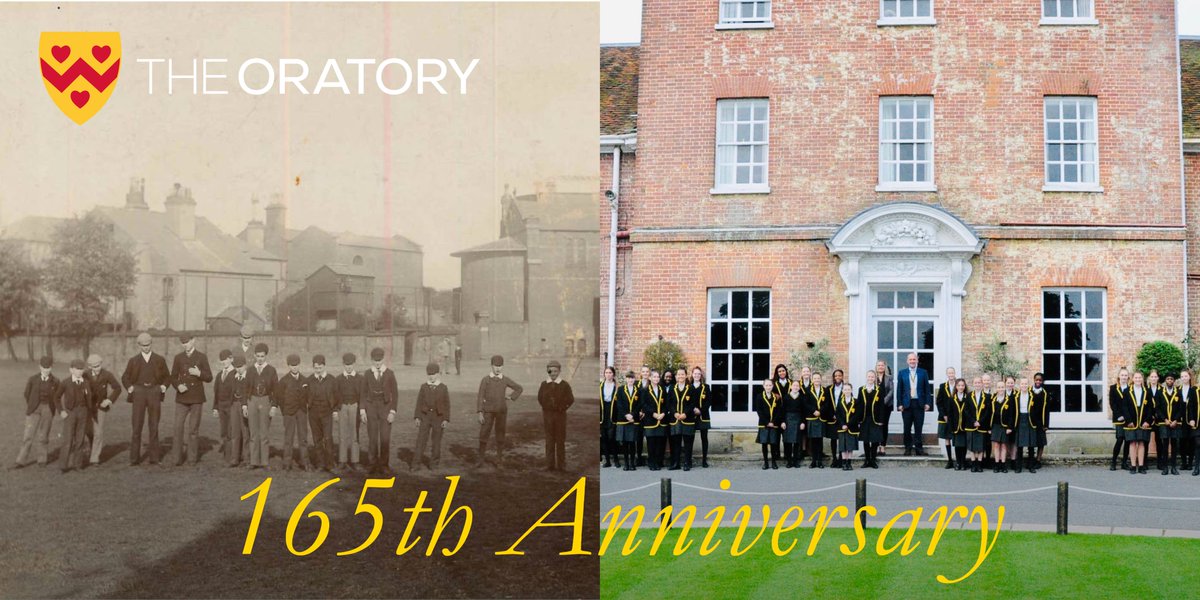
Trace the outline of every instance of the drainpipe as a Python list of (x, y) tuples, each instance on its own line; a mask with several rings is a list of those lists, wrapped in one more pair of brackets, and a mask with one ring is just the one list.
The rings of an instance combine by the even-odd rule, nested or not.
[(1176, 57), (1175, 70), (1177, 81), (1177, 110), (1180, 146), (1179, 158), (1180, 164), (1181, 219), (1184, 225), (1185, 231), (1183, 246), (1183, 316), (1185, 337), (1190, 336), (1188, 275), (1189, 267), (1188, 262), (1187, 193), (1183, 136), (1182, 115), (1182, 89), (1180, 37), (1178, 23), (1180, 2), (1176, 0), (1175, 5), (1175, 20), (1176, 34), (1173, 39)]
[(612, 171), (612, 181), (609, 198), (610, 214), (608, 288), (607, 333), (606, 366), (613, 366), (614, 362), (615, 334), (615, 312), (616, 290), (615, 281), (616, 277), (617, 229), (618, 211), (620, 191), (620, 177), (621, 149), (620, 145), (614, 145), (612, 155), (613, 164)]

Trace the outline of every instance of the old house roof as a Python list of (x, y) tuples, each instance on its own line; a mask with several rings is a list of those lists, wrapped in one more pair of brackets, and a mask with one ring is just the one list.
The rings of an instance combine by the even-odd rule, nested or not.
[(323, 270), (327, 269), (336, 275), (375, 279), (372, 271), (364, 266), (359, 265), (341, 264), (326, 264), (321, 267), (308, 276), (306, 279), (311, 279)]
[(619, 135), (636, 131), (636, 121), (638, 88), (639, 47), (634, 45), (604, 45), (600, 49), (600, 135)]
[(524, 252), (528, 249), (518, 241), (510, 237), (505, 237), (498, 240), (466, 249), (451, 253), (451, 256), (456, 257), (478, 254), (520, 252)]

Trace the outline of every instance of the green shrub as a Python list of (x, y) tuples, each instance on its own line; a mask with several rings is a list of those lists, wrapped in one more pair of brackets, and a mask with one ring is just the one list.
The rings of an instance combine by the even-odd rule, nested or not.
[(1172, 343), (1164, 341), (1155, 341), (1143, 345), (1136, 355), (1136, 362), (1135, 369), (1147, 376), (1151, 370), (1156, 370), (1161, 378), (1169, 376), (1177, 377), (1182, 369), (1186, 368), (1187, 362), (1183, 351)]
[(680, 368), (687, 369), (686, 357), (679, 346), (672, 342), (660, 338), (658, 341), (648, 346), (644, 353), (644, 364), (661, 373), (667, 370), (673, 371)]
[(789, 368), (792, 378), (799, 379), (801, 370), (805, 366), (809, 366), (813, 372), (820, 372), (827, 375), (833, 366), (833, 355), (827, 350), (831, 340), (823, 338), (805, 350), (791, 352), (789, 362)]
[(1009, 349), (1007, 345), (1002, 343), (998, 335), (993, 334), (991, 339), (980, 352), (977, 359), (981, 373), (990, 373), (999, 375), (1002, 379), (1009, 376), (1019, 378), (1021, 373), (1028, 368), (1028, 359), (1018, 359), (1009, 354)]

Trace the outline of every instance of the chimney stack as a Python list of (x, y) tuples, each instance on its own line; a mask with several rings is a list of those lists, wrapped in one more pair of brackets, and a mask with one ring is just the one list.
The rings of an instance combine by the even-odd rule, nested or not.
[(145, 200), (145, 194), (144, 190), (145, 182), (144, 178), (130, 178), (130, 188), (127, 194), (125, 209), (148, 210), (148, 206)]
[(169, 228), (181, 239), (189, 241), (195, 239), (195, 202), (192, 198), (190, 189), (181, 187), (180, 183), (175, 183), (173, 193), (166, 198), (165, 205)]
[(286, 207), (283, 203), (279, 194), (274, 194), (271, 202), (265, 209), (265, 219), (264, 244), (265, 249), (281, 257), (286, 256)]

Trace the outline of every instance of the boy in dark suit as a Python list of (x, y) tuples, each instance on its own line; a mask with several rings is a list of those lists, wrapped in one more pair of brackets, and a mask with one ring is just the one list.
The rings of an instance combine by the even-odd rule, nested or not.
[(308, 427), (307, 411), (308, 399), (308, 383), (300, 372), (300, 356), (291, 353), (286, 360), (290, 371), (278, 380), (272, 401), (283, 415), (284, 428), (283, 461), (286, 470), (292, 470), (294, 458), (294, 442), (298, 436), (300, 460), (297, 466), (301, 469), (311, 470), (307, 455)]
[[(565, 466), (565, 446), (566, 412), (575, 401), (570, 384), (560, 378), (561, 366), (557, 360), (551, 360), (547, 366), (548, 379), (540, 385), (537, 401), (542, 408), (546, 439), (546, 452), (547, 470), (556, 471), (563, 471)], [(678, 456), (673, 457), (678, 461)]]
[[(219, 422), (221, 443), (220, 452), (228, 462), (230, 458), (231, 420), (237, 420), (240, 429), (241, 413), (240, 409), (231, 413), (231, 408), (233, 401), (233, 386), (235, 375), (235, 369), (232, 363), (233, 353), (228, 349), (222, 349), (219, 354), (219, 362), (220, 368), (214, 377), (214, 403), (212, 411), (213, 416), (219, 418)], [(243, 357), (243, 367), (245, 362)]]
[(70, 378), (62, 383), (58, 389), (60, 415), (64, 421), (62, 434), (63, 442), (60, 452), (60, 466), (63, 474), (74, 468), (82, 468), (86, 456), (85, 434), (86, 422), (90, 419), (91, 399), (91, 391), (90, 386), (83, 376), (85, 365), (82, 359), (74, 359), (70, 364)]
[(174, 463), (177, 467), (184, 463), (184, 445), (185, 439), (187, 456), (194, 466), (199, 461), (198, 435), (201, 418), (206, 398), (204, 384), (212, 381), (213, 377), (208, 359), (203, 353), (195, 349), (195, 337), (189, 334), (183, 334), (179, 338), (184, 350), (175, 356), (171, 373), (171, 380), (176, 390), (173, 449)]
[(254, 348), (254, 366), (247, 369), (247, 377), (250, 394), (248, 405), (248, 420), (250, 440), (249, 468), (269, 468), (269, 441), (270, 419), (278, 413), (278, 409), (274, 404), (275, 388), (278, 383), (278, 376), (274, 367), (267, 363), (268, 345), (264, 343), (257, 343)]
[(440, 369), (437, 364), (430, 362), (426, 368), (428, 380), (420, 386), (414, 410), (414, 419), (418, 432), (413, 461), (410, 465), (410, 470), (416, 470), (424, 461), (424, 451), (427, 440), (432, 438), (431, 459), (428, 467), (432, 470), (438, 465), (440, 458), (440, 449), (443, 432), (450, 419), (450, 407), (448, 390), (438, 377)]
[(111, 372), (103, 368), (103, 361), (101, 355), (93, 354), (88, 357), (87, 363), (88, 369), (84, 375), (90, 386), (92, 405), (90, 418), (87, 422), (86, 433), (92, 440), (90, 461), (90, 465), (99, 465), (103, 444), (105, 422), (112, 405), (116, 402), (122, 392), (121, 384)]
[(371, 350), (372, 368), (365, 373), (364, 397), (360, 405), (360, 417), (367, 426), (369, 441), (369, 454), (371, 465), (371, 474), (387, 475), (391, 473), (390, 464), (390, 447), (391, 427), (395, 417), (398, 395), (398, 386), (394, 372), (384, 364), (385, 352), (378, 347)]
[(337, 469), (341, 471), (347, 468), (354, 470), (359, 461), (360, 446), (359, 435), (359, 404), (365, 392), (363, 376), (355, 370), (356, 357), (352, 352), (343, 355), (344, 372), (338, 375), (335, 382), (335, 403), (333, 419), (338, 425), (339, 434), (338, 447), (338, 462)]
[(127, 401), (132, 403), (132, 436), (130, 448), (130, 465), (135, 466), (141, 463), (141, 433), (147, 416), (149, 420), (147, 424), (149, 442), (148, 456), (150, 464), (155, 465), (159, 463), (160, 453), (158, 438), (162, 402), (171, 379), (165, 358), (151, 350), (152, 338), (147, 332), (141, 332), (137, 338), (139, 353), (130, 358), (121, 379), (122, 384), (128, 392)]
[(308, 379), (308, 424), (311, 430), (313, 443), (312, 465), (328, 472), (332, 470), (335, 461), (332, 445), (332, 422), (336, 407), (335, 391), (336, 383), (333, 377), (326, 373), (326, 358), (319, 353), (312, 358), (313, 372)]
[(20, 468), (27, 466), (26, 462), (36, 440), (37, 446), (37, 462), (39, 466), (47, 465), (49, 435), (53, 418), (58, 412), (58, 393), (59, 381), (51, 371), (53, 361), (49, 356), (43, 356), (39, 363), (39, 373), (32, 375), (27, 381), (24, 392), (24, 397), (26, 402), (25, 423), (21, 446), (13, 468)]

